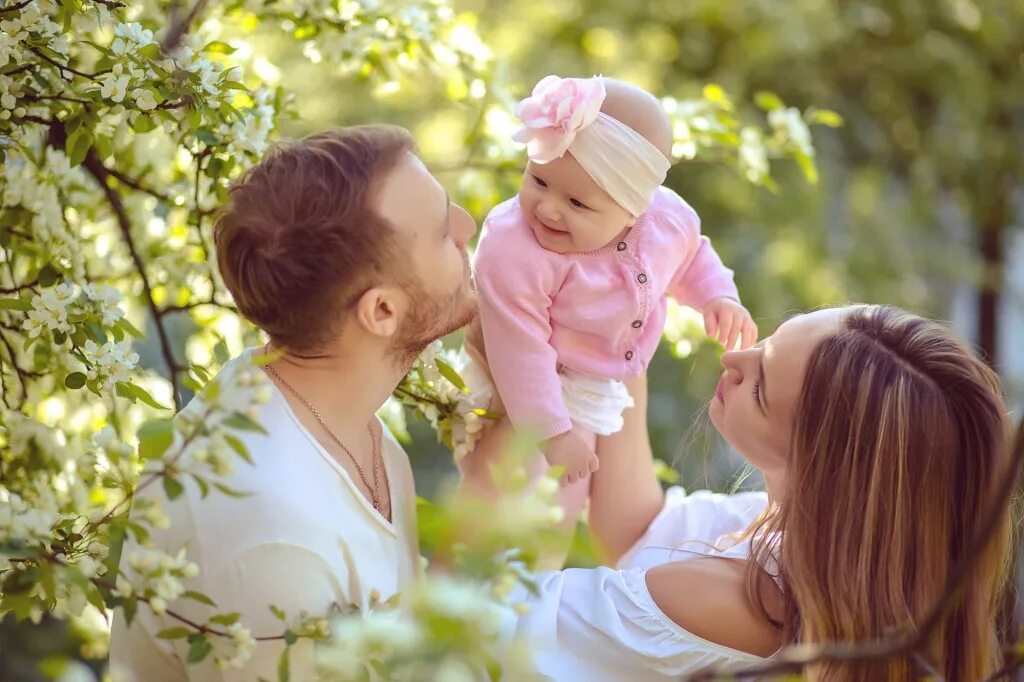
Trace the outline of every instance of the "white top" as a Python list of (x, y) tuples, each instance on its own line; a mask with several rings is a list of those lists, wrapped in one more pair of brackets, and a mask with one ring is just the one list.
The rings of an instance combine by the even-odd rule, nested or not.
[(725, 672), (765, 659), (705, 640), (675, 624), (655, 603), (646, 585), (646, 570), (659, 564), (703, 556), (748, 557), (749, 541), (739, 542), (729, 534), (745, 530), (767, 505), (767, 495), (759, 492), (728, 495), (699, 491), (689, 495), (676, 486), (668, 491), (663, 509), (633, 548), (620, 561), (618, 568), (574, 569), (538, 574), (539, 597), (522, 590), (513, 597), (526, 602), (530, 610), (516, 620), (515, 633), (528, 639), (534, 648), (534, 663), (540, 673), (552, 680), (599, 682), (663, 682), (712, 668)]
[[(238, 612), (254, 637), (283, 634), (285, 626), (267, 608), (273, 603), (295, 620), (303, 609), (313, 616), (326, 616), (332, 605), (368, 607), (370, 591), (377, 590), (383, 600), (401, 590), (420, 573), (413, 480), (407, 455), (385, 426), (382, 452), (390, 488), (393, 523), (388, 522), (373, 509), (344, 470), (301, 423), (278, 388), (271, 381), (272, 400), (259, 406), (258, 421), (270, 435), (246, 431), (233, 431), (247, 447), (255, 466), (238, 459), (233, 473), (223, 480), (229, 486), (252, 494), (236, 499), (213, 489), (205, 499), (190, 477), (181, 477), (186, 491), (172, 503), (167, 501), (160, 484), (148, 487), (140, 496), (159, 495), (171, 524), (166, 531), (154, 531), (151, 540), (156, 547), (173, 555), (186, 546), (189, 559), (200, 566), (200, 576), (185, 583), (186, 588), (201, 591), (217, 602), (216, 611), (189, 599), (179, 599), (168, 608), (200, 623), (213, 613)], [(205, 681), (275, 679), (283, 642), (259, 643), (244, 669), (217, 670), (210, 659), (186, 669), (187, 643), (155, 638), (160, 630), (183, 625), (172, 617), (155, 615), (142, 603), (135, 620), (127, 628), (120, 608), (113, 623), (110, 663), (113, 681), (157, 682), (186, 679)], [(290, 653), (291, 679), (313, 679), (312, 642), (302, 638)], [(221, 376), (247, 362), (255, 349), (249, 349), (223, 367)], [(138, 547), (133, 540), (125, 543), (122, 560)], [(184, 409), (202, 409), (198, 397)]]

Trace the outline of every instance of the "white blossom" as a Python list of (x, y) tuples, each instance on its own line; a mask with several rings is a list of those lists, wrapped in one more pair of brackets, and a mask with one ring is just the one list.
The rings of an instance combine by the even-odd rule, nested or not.
[(122, 102), (126, 96), (129, 83), (129, 75), (123, 75), (119, 76), (112, 74), (105, 76), (101, 84), (100, 92), (102, 97), (106, 98), (118, 103)]

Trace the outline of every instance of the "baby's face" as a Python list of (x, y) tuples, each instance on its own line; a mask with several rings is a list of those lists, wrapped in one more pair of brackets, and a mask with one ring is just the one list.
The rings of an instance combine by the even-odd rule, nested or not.
[(597, 250), (622, 238), (636, 220), (596, 184), (569, 152), (559, 158), (547, 164), (528, 163), (519, 197), (523, 213), (542, 247), (557, 253)]

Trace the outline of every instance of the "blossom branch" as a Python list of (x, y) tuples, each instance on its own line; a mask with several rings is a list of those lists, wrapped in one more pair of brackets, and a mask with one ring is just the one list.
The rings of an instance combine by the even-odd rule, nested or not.
[(166, 203), (173, 203), (173, 199), (167, 194), (154, 189), (138, 180), (132, 178), (116, 169), (105, 166), (106, 172), (120, 183), (130, 188), (154, 197)]
[[(109, 70), (102, 71), (92, 74), (79, 71), (67, 65), (62, 64), (47, 55), (36, 47), (29, 47), (29, 50), (38, 57), (59, 69), (79, 76), (90, 80), (97, 81), (99, 76), (109, 73)], [(64, 80), (69, 80), (66, 76)]]
[(164, 360), (168, 367), (169, 378), (172, 388), (172, 395), (176, 411), (181, 408), (177, 373), (185, 369), (174, 358), (171, 342), (153, 295), (153, 289), (146, 272), (145, 266), (131, 233), (131, 223), (119, 194), (108, 182), (109, 172), (91, 148), (87, 153), (83, 165), (99, 184), (116, 216), (119, 227), (136, 269), (142, 281), (147, 306), (153, 316)]
[(7, 7), (0, 8), (0, 14), (3, 14), (12, 12), (17, 11), (31, 4), (32, 0), (23, 0), (23, 1)]
[[(974, 571), (976, 562), (983, 553), (1007, 507), (1011, 504), (1024, 468), (1024, 419), (1021, 420), (1011, 451), (1011, 471), (1004, 477), (992, 503), (983, 515), (959, 562), (950, 574), (943, 592), (944, 598), (932, 607), (919, 627), (896, 636), (867, 642), (810, 644), (791, 646), (764, 664), (755, 665), (726, 674), (709, 671), (685, 677), (688, 682), (703, 682), (713, 680), (758, 678), (785, 673), (799, 672), (807, 665), (828, 661), (864, 662), (882, 660), (900, 656), (916, 656), (923, 661), (923, 654), (919, 653), (937, 628), (959, 604), (959, 599)], [(1009, 671), (1004, 669), (996, 673), (1000, 677), (1005, 676)], [(1024, 662), (1019, 659), (1015, 667)], [(995, 675), (988, 680), (999, 679)]]
[(180, 43), (182, 39), (204, 8), (208, 0), (198, 0), (188, 14), (182, 19), (177, 18), (179, 3), (176, 2), (172, 10), (172, 24), (166, 35), (162, 44), (162, 48), (165, 53), (173, 51)]

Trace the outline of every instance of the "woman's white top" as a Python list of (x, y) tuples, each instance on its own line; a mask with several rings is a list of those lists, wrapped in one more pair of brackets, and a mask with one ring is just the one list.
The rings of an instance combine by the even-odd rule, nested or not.
[[(186, 582), (186, 588), (204, 593), (218, 604), (215, 610), (184, 597), (168, 605), (169, 609), (201, 623), (213, 612), (241, 612), (241, 622), (256, 636), (282, 635), (287, 626), (270, 613), (269, 603), (283, 609), (292, 621), (304, 610), (313, 616), (325, 616), (333, 606), (367, 608), (373, 591), (383, 600), (405, 588), (420, 572), (413, 481), (408, 456), (385, 427), (381, 448), (391, 493), (392, 523), (376, 512), (346, 472), (301, 423), (278, 388), (270, 380), (272, 398), (260, 406), (257, 420), (269, 435), (246, 431), (235, 432), (253, 457), (252, 467), (238, 457), (234, 470), (223, 482), (250, 495), (238, 499), (213, 490), (205, 498), (190, 477), (181, 477), (186, 489), (174, 502), (168, 502), (159, 484), (143, 490), (141, 497), (159, 496), (171, 527), (152, 533), (153, 546), (174, 556), (184, 546), (189, 560), (199, 565), (199, 576)], [(112, 630), (111, 669), (113, 681), (161, 682), (186, 679), (207, 681), (278, 679), (277, 668), (282, 642), (260, 642), (245, 668), (218, 670), (210, 660), (186, 668), (187, 646), (183, 640), (159, 639), (160, 630), (183, 625), (168, 615), (155, 615), (142, 603), (130, 627), (118, 609)], [(311, 641), (303, 638), (290, 653), (291, 679), (303, 680), (313, 678)], [(234, 371), (251, 357), (253, 348), (226, 365), (220, 375)], [(121, 565), (140, 547), (132, 540), (125, 543)], [(201, 409), (201, 401), (196, 397), (185, 410)]]
[(739, 542), (729, 535), (745, 530), (767, 505), (767, 494), (758, 492), (726, 495), (700, 491), (688, 495), (676, 486), (668, 491), (663, 509), (633, 548), (620, 561), (618, 568), (572, 569), (538, 574), (539, 597), (520, 590), (514, 597), (526, 603), (529, 611), (515, 622), (516, 634), (527, 639), (534, 648), (534, 664), (540, 673), (555, 681), (621, 682), (661, 682), (708, 669), (727, 671), (761, 661), (760, 657), (710, 642), (676, 625), (655, 603), (646, 585), (646, 570), (659, 564), (706, 556), (721, 556), (745, 559), (749, 554), (749, 541)]

